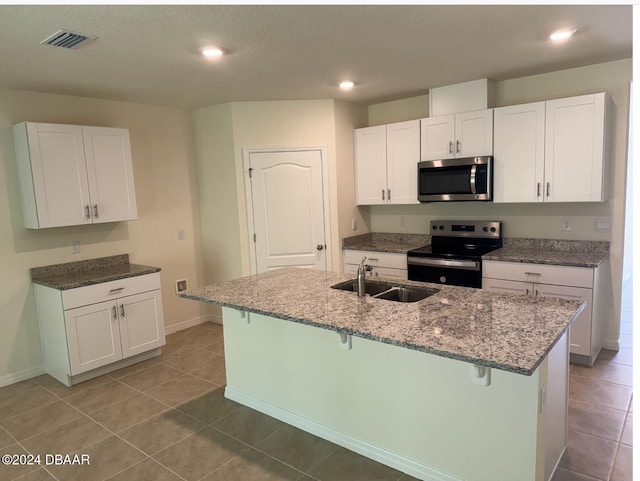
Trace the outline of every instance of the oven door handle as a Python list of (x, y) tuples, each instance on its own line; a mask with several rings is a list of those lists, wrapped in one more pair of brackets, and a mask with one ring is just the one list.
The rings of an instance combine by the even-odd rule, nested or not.
[(457, 269), (480, 271), (480, 262), (477, 261), (461, 260), (436, 259), (432, 258), (424, 258), (408, 257), (407, 262), (410, 265), (428, 266), (441, 267), (445, 267)]

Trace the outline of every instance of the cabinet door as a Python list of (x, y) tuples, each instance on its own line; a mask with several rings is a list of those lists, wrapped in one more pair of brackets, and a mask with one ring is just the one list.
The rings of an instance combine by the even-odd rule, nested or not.
[(587, 356), (591, 356), (591, 337), (592, 315), (592, 301), (593, 289), (542, 284), (534, 284), (535, 295), (568, 299), (586, 301), (587, 305), (570, 327), (570, 352), (573, 353)]
[(603, 185), (605, 93), (546, 101), (545, 180), (545, 200), (556, 202), (605, 201)]
[(420, 158), (422, 161), (427, 160), (436, 160), (450, 158), (454, 158), (454, 148), (455, 126), (454, 115), (441, 116), (425, 118), (420, 120), (421, 143), (420, 148)]
[(544, 168), (545, 101), (527, 104), (498, 108), (494, 110), (494, 202), (543, 202)]
[[(21, 178), (21, 182), (32, 180), (36, 208), (31, 219), (25, 217), (27, 228), (39, 228), (75, 225), (90, 223), (90, 219), (86, 215), (85, 206), (90, 206), (90, 200), (81, 127), (72, 125), (49, 124), (25, 122), (27, 134), (28, 150), (27, 155), (17, 155), (20, 163), (30, 163), (31, 179)], [(16, 145), (17, 151), (24, 146)]]
[(165, 344), (162, 302), (160, 290), (155, 290), (118, 299), (118, 311), (122, 349), (122, 357), (126, 358), (161, 346)]
[(493, 109), (456, 114), (455, 119), (455, 143), (454, 148), (456, 157), (469, 157), (493, 154)]
[(116, 309), (116, 302), (108, 301), (73, 309), (65, 310), (65, 321), (71, 370), (71, 374), (74, 375), (100, 367), (122, 359), (119, 326)]
[(533, 289), (534, 285), (531, 283), (527, 282), (487, 278), (482, 278), (482, 289), (499, 292), (503, 292), (513, 294), (519, 294), (532, 295), (534, 291)]
[(137, 219), (137, 212), (129, 136), (128, 129), (123, 129), (96, 127), (82, 127), (87, 165), (87, 173), (91, 195), (91, 212), (94, 223), (101, 223)]
[(364, 128), (355, 130), (356, 158), (356, 175), (357, 205), (377, 205), (386, 203), (387, 176), (386, 167), (386, 125)]
[(420, 158), (420, 120), (387, 124), (387, 199), (389, 204), (418, 204), (417, 193), (417, 165)]

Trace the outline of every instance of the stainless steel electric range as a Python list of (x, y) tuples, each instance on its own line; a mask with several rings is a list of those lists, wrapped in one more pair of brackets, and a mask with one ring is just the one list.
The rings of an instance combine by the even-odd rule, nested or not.
[(481, 256), (502, 246), (501, 222), (481, 221), (430, 221), (431, 244), (426, 246), (409, 251), (407, 255), (408, 273), (409, 280), (480, 288), (482, 284), (482, 263)]

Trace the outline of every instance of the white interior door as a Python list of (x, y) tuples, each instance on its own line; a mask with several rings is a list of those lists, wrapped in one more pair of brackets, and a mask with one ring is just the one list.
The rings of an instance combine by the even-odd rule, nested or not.
[(320, 269), (327, 269), (327, 234), (325, 226), (325, 211), (323, 153), (322, 149), (300, 149), (296, 150), (262, 151), (250, 151), (245, 157), (248, 163), (249, 211), (250, 233), (254, 248), (252, 261), (253, 267), (258, 273), (289, 266)]

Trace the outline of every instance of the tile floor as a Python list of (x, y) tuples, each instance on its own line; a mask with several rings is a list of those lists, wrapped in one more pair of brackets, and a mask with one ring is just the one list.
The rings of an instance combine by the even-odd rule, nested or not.
[[(90, 466), (0, 466), (0, 480), (41, 481), (107, 481), (280, 481), (289, 480), (312, 481), (408, 481), (414, 478), (226, 399), (222, 396), (225, 382), (222, 328), (214, 324), (206, 324), (169, 335), (161, 356), (69, 388), (45, 375), (0, 389), (0, 453), (76, 454), (89, 454)], [(629, 299), (623, 304), (622, 349), (618, 352), (604, 351), (593, 369), (571, 366), (568, 448), (553, 481), (631, 481), (631, 308)]]

